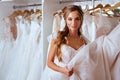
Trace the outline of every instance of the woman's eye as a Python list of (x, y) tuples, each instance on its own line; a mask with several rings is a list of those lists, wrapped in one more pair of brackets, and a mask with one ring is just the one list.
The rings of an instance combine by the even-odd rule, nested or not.
[(68, 21), (76, 20), (79, 21), (81, 19), (79, 18), (74, 18), (76, 19), (68, 18)]
[(76, 20), (80, 20), (80, 18), (76, 18)]
[(73, 20), (71, 19), (73, 18), (68, 18), (69, 21)]

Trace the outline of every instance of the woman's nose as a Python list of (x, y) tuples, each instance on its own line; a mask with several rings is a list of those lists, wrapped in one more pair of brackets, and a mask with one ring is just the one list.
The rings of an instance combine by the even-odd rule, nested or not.
[(74, 19), (72, 22), (72, 25), (75, 25), (76, 23), (76, 21)]

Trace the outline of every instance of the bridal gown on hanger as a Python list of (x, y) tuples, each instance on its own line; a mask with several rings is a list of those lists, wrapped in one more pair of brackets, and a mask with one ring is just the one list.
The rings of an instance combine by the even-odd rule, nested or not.
[(110, 33), (119, 23), (119, 18), (115, 17), (112, 17), (104, 16), (100, 13), (94, 13), (94, 15), (90, 15), (88, 11), (86, 11), (84, 15), (84, 18), (81, 31), (82, 31), (83, 36), (89, 41), (87, 42), (92, 42), (93, 41), (99, 37), (103, 35), (106, 35)]
[(60, 30), (60, 21), (61, 23), (60, 15), (59, 14), (55, 14), (54, 16), (53, 23), (53, 27), (52, 32), (56, 32)]
[(93, 15), (91, 15), (86, 11), (84, 15), (83, 23), (82, 26), (81, 31), (83, 35), (86, 39), (86, 40), (88, 43), (93, 42), (96, 38), (96, 29), (97, 27), (95, 21), (95, 16)]
[[(14, 48), (16, 47), (13, 45), (17, 45), (16, 41), (17, 42), (17, 38), (15, 43), (15, 41), (13, 41), (11, 48), (8, 49), (10, 50), (8, 50), (4, 48), (2, 52), (2, 54), (3, 54), (5, 55), (3, 56), (4, 55), (1, 56), (5, 58), (2, 60), (4, 61), (0, 61), (3, 63), (0, 68), (1, 72), (0, 72), (2, 76), (0, 78), (2, 80), (7, 80), (7, 76), (10, 75), (8, 74), (12, 72), (12, 68), (10, 68), (14, 65), (10, 63), (12, 62), (10, 61), (15, 61), (11, 59), (14, 59), (14, 55), (15, 55), (13, 51), (13, 47)], [(8, 27), (9, 29), (10, 27), (11, 26)], [(18, 38), (20, 36), (16, 37)], [(9, 30), (10, 33), (10, 28)], [(7, 37), (8, 38), (11, 36)], [(9, 44), (5, 44), (7, 45)], [(19, 31), (18, 30), (18, 32), (19, 32)], [(8, 46), (6, 46), (6, 47), (7, 47)], [(17, 51), (17, 50), (16, 49), (16, 51)], [(4, 52), (3, 53), (3, 51), (4, 51)], [(11, 70), (11, 71), (10, 72), (10, 70)]]
[(119, 18), (118, 17), (114, 17), (104, 16), (100, 13), (96, 14), (96, 19), (95, 17), (97, 29), (96, 30), (96, 38), (97, 38), (103, 35), (108, 35), (119, 23)]
[(12, 35), (12, 33), (10, 31), (10, 24), (9, 26), (10, 23), (9, 18), (6, 17), (5, 19), (4, 17), (3, 26), (0, 26), (2, 30), (2, 32), (0, 40), (0, 79), (3, 80), (4, 80), (4, 78), (8, 69), (7, 67), (9, 66), (6, 66), (8, 61), (9, 61), (8, 56), (9, 58), (9, 53), (13, 46), (13, 40), (14, 42)]
[[(38, 80), (40, 77), (42, 71), (42, 67), (40, 66), (42, 66), (41, 59), (42, 61), (41, 44), (41, 28), (38, 22), (36, 21), (37, 19), (26, 20), (21, 16), (17, 16), (16, 19), (17, 34), (17, 38), (16, 39), (13, 43), (13, 47), (9, 51), (8, 53), (5, 53), (6, 58), (4, 60), (4, 65), (2, 65), (1, 70), (3, 75), (2, 77), (4, 78), (0, 78), (0, 79), (5, 80)], [(34, 18), (36, 18), (35, 15)]]
[[(25, 42), (25, 38), (27, 38), (25, 28), (27, 27), (24, 25), (24, 21), (22, 16), (18, 16), (16, 19), (17, 34), (17, 37), (15, 41), (14, 40), (14, 45), (11, 51), (9, 52), (11, 57), (9, 57), (9, 61), (7, 62), (9, 62), (9, 66), (7, 71), (9, 72), (6, 74), (6, 79), (4, 80), (16, 80), (14, 79), (18, 80), (21, 79), (22, 80), (23, 77), (19, 77), (22, 75), (20, 74), (22, 70), (21, 70), (23, 66), (22, 65), (23, 63), (22, 62), (23, 58), (22, 58), (24, 54), (23, 55), (23, 51), (24, 49), (26, 44), (23, 42)], [(24, 74), (24, 72), (21, 73)]]
[(41, 27), (37, 21), (37, 19), (36, 15), (32, 15), (31, 20), (31, 30), (30, 28), (31, 32), (30, 30), (30, 36), (28, 40), (28, 44), (29, 42), (28, 46), (30, 46), (27, 51), (28, 55), (28, 61), (29, 65), (28, 63), (29, 72), (28, 70), (27, 80), (38, 80), (40, 77), (42, 70), (42, 64), (41, 59), (42, 61), (41, 45), (41, 36), (40, 38), (41, 34)]

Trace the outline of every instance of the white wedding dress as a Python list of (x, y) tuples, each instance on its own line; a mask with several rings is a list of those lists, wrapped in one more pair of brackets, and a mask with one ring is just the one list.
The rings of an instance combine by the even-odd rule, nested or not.
[[(67, 45), (63, 45), (61, 48), (62, 56), (62, 60), (64, 61), (60, 62), (58, 61), (57, 56), (54, 61), (58, 66), (59, 66), (63, 67), (67, 65), (68, 69), (69, 69), (73, 68), (74, 70), (73, 76), (69, 77), (64, 74), (53, 70), (46, 66), (42, 76), (40, 80), (113, 80), (120, 80), (120, 78), (118, 74), (120, 74), (120, 71), (116, 71), (120, 69), (120, 64), (118, 63), (120, 59), (117, 56), (119, 55), (120, 49), (120, 37), (119, 39), (120, 33), (120, 24), (117, 26), (116, 26), (110, 34), (106, 36), (102, 36), (97, 39), (91, 43), (85, 46), (84, 45), (77, 50)], [(111, 68), (117, 67), (117, 69), (113, 69)], [(115, 78), (114, 75), (116, 76), (118, 77), (115, 79)], [(116, 65), (114, 65), (114, 63), (118, 64)], [(113, 71), (114, 73), (114, 74), (113, 76)], [(118, 61), (116, 62), (114, 61)], [(116, 73), (117, 75), (115, 75)]]
[[(62, 73), (58, 72), (55, 71), (46, 66), (46, 67), (41, 78), (41, 80), (79, 80), (79, 78), (76, 73), (72, 73), (74, 74), (70, 77), (69, 77), (66, 75)], [(58, 66), (64, 67), (67, 66), (67, 65), (70, 61), (76, 54), (76, 53), (80, 51), (81, 47), (82, 49), (84, 45), (80, 47), (80, 48), (76, 50), (70, 46), (66, 45), (63, 45), (61, 48), (62, 56), (63, 54), (62, 58), (62, 62), (59, 62), (57, 58), (57, 56), (54, 61)]]

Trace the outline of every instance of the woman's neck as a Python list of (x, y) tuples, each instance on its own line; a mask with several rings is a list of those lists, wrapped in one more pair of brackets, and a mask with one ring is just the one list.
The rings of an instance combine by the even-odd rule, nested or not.
[(80, 37), (79, 36), (77, 32), (76, 32), (69, 32), (68, 36), (74, 38)]

